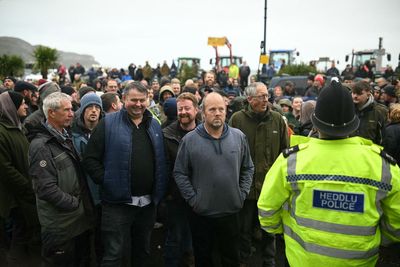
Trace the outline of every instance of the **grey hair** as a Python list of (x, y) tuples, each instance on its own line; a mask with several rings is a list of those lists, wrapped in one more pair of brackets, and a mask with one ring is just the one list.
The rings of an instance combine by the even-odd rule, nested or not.
[(71, 101), (72, 99), (70, 96), (64, 93), (59, 92), (56, 92), (52, 93), (45, 98), (43, 102), (43, 111), (46, 119), (48, 119), (48, 111), (49, 109), (56, 110), (60, 108), (61, 106), (61, 101), (63, 100), (67, 100)]
[(264, 83), (260, 82), (255, 82), (251, 84), (246, 87), (245, 90), (244, 94), (246, 97), (251, 96), (255, 96), (257, 93), (257, 87), (260, 86), (267, 86)]

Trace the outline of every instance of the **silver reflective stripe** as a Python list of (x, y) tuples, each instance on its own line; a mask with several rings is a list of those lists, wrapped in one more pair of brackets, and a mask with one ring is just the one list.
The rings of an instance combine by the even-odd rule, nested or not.
[(285, 202), (282, 207), (284, 209), (282, 210), (289, 211), (289, 205), (288, 201), (285, 201)]
[(281, 210), (275, 210), (267, 211), (260, 209), (258, 209), (258, 212), (259, 216), (264, 217), (270, 217), (274, 215), (276, 213), (280, 211)]
[(335, 175), (313, 174), (299, 174), (295, 175), (288, 175), (286, 178), (289, 183), (301, 181), (303, 182), (310, 181), (337, 181), (349, 183), (359, 184), (372, 186), (385, 191), (391, 191), (392, 189), (392, 185), (390, 184), (385, 183), (373, 179), (356, 177), (353, 176)]
[[(297, 180), (293, 180), (290, 184), (294, 194), (292, 200), (290, 209), (290, 213), (291, 217), (295, 219), (297, 224), (301, 226), (312, 228), (318, 230), (334, 233), (346, 234), (351, 235), (368, 236), (375, 235), (376, 233), (377, 226), (357, 226), (338, 224), (326, 222), (300, 217), (295, 214), (296, 206), (296, 201), (300, 193), (298, 186)], [(297, 153), (289, 154), (287, 165), (287, 174), (292, 177), (296, 176), (296, 171)], [(387, 180), (382, 179), (382, 182), (386, 182)], [(389, 173), (390, 175), (390, 168)]]
[(400, 229), (395, 229), (389, 224), (388, 223), (386, 220), (381, 220), (380, 224), (381, 230), (385, 231), (394, 236), (398, 238), (400, 238)]
[[(386, 160), (382, 158), (382, 166), (381, 181), (382, 183), (390, 185), (392, 177), (390, 169), (390, 163), (386, 161)], [(387, 195), (388, 191), (380, 189), (379, 187), (379, 189), (376, 194), (375, 204), (376, 204), (377, 211), (380, 217), (382, 217), (383, 213), (383, 211), (381, 205), (381, 200), (385, 198)]]
[(384, 246), (388, 246), (393, 243), (393, 241), (389, 239), (386, 235), (382, 234), (381, 237), (381, 244), (379, 245)]
[[(289, 155), (287, 163), (287, 172), (288, 176), (291, 176), (296, 174), (297, 154), (298, 153), (293, 153)], [(292, 182), (294, 183), (290, 183), (293, 193), (294, 191), (294, 196), (292, 197), (292, 201), (290, 209), (290, 214), (291, 212), (292, 217), (294, 217), (294, 212), (296, 209), (296, 201), (299, 194), (298, 186), (297, 182)]]
[(289, 155), (287, 163), (287, 174), (290, 175), (295, 175), (296, 173), (297, 154), (298, 153), (293, 153)]
[(367, 251), (363, 251), (349, 250), (334, 248), (306, 242), (289, 227), (286, 225), (284, 225), (284, 233), (293, 239), (302, 246), (305, 251), (309, 252), (314, 253), (331, 257), (346, 259), (367, 259), (374, 256), (378, 254), (379, 250), (379, 247), (374, 248)]
[(279, 223), (278, 224), (270, 226), (266, 226), (260, 227), (264, 230), (267, 231), (271, 230), (275, 230), (279, 228), (279, 227), (283, 224)]
[(346, 234), (351, 235), (368, 236), (375, 235), (377, 227), (375, 226), (361, 226), (345, 225), (326, 222), (305, 218), (294, 215), (294, 219), (295, 219), (298, 225), (311, 228), (318, 230), (335, 233)]

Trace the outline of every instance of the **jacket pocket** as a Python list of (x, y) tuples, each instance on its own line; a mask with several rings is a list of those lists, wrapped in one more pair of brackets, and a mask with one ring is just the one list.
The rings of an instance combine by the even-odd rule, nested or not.
[(55, 163), (56, 168), (60, 171), (67, 168), (72, 165), (73, 165), (73, 163), (70, 158), (68, 154), (65, 152), (63, 152), (61, 153), (55, 157), (53, 159)]

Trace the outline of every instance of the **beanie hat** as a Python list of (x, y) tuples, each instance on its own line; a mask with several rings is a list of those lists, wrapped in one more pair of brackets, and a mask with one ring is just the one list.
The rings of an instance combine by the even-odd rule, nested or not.
[(102, 102), (100, 96), (99, 96), (95, 93), (88, 93), (83, 96), (80, 101), (81, 106), (80, 109), (82, 110), (82, 114), (83, 114), (86, 108), (90, 105), (94, 104), (100, 107), (101, 109), (101, 111), (103, 111)]
[(317, 74), (314, 78), (314, 81), (319, 81), (323, 87), (323, 84), (324, 86), (325, 81), (322, 75), (321, 74)]
[(355, 113), (355, 109), (351, 94), (347, 89), (343, 87), (341, 83), (335, 80), (332, 80), (331, 84), (322, 90), (317, 100), (314, 114), (312, 114), (311, 120), (314, 126), (323, 133), (327, 134), (334, 137), (343, 137), (347, 136), (356, 130), (359, 126), (359, 120)]
[(396, 90), (394, 86), (392, 85), (388, 85), (383, 88), (383, 93), (384, 93), (390, 96), (395, 97), (396, 97)]
[(61, 92), (62, 92), (69, 95), (70, 96), (74, 93), (76, 92), (74, 88), (70, 86), (65, 86), (61, 87)]
[(7, 76), (3, 79), (5, 80), (8, 79), (13, 81), (14, 85), (17, 81), (17, 79), (11, 76)]
[(163, 105), (164, 111), (164, 112), (166, 116), (169, 120), (173, 120), (177, 118), (177, 106), (176, 99), (175, 97), (171, 97), (166, 100)]
[(59, 84), (49, 81), (39, 86), (38, 90), (39, 92), (39, 101), (40, 99), (39, 105), (42, 106), (43, 102), (46, 97), (52, 93), (57, 92), (61, 92), (61, 90), (58, 85)]
[(21, 91), (28, 90), (33, 91), (33, 92), (38, 90), (36, 86), (30, 83), (23, 81), (17, 81), (14, 88), (14, 91), (19, 92), (23, 92)]
[(10, 97), (16, 108), (18, 110), (21, 105), (24, 98), (23, 97), (20, 93), (15, 92), (11, 91), (7, 92), (9, 93)]

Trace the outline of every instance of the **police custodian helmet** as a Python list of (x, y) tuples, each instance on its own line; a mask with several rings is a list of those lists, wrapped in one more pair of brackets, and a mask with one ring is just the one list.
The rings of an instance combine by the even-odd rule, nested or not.
[(359, 120), (355, 113), (355, 107), (350, 93), (340, 82), (335, 79), (330, 84), (330, 85), (322, 89), (317, 99), (315, 111), (311, 118), (313, 125), (321, 132), (329, 136), (336, 137), (346, 137), (356, 130), (359, 126)]

